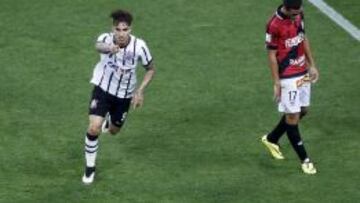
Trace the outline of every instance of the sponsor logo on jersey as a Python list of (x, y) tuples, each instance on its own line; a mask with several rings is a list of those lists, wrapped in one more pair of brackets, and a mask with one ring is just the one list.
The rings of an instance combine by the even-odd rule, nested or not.
[(290, 65), (299, 66), (303, 66), (305, 63), (305, 55), (303, 55), (295, 59), (290, 59)]
[(286, 48), (289, 48), (297, 46), (303, 41), (305, 37), (304, 33), (300, 32), (297, 36), (286, 40), (285, 43)]

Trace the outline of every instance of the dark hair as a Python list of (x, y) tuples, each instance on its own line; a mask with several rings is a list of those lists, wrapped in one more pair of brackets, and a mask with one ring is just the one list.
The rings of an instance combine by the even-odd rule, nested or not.
[(302, 0), (283, 0), (283, 5), (284, 5), (286, 9), (296, 9), (296, 10), (301, 8), (302, 4)]
[(110, 16), (113, 20), (113, 25), (116, 25), (121, 22), (125, 22), (128, 26), (132, 26), (131, 25), (133, 18), (130, 12), (123, 10), (119, 9), (114, 11), (110, 14)]

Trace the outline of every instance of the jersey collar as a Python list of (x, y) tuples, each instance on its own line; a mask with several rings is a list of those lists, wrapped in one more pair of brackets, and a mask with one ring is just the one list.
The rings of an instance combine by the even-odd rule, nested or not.
[(290, 17), (286, 15), (286, 14), (281, 11), (281, 9), (283, 6), (284, 5), (280, 5), (277, 10), (276, 12), (276, 16), (282, 20), (286, 19), (290, 19)]

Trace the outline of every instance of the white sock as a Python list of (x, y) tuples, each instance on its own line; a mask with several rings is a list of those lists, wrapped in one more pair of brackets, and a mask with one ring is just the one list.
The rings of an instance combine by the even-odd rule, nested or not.
[(97, 155), (98, 143), (98, 139), (97, 139), (93, 141), (89, 140), (87, 136), (85, 136), (85, 152), (86, 166), (89, 167), (95, 167), (96, 155)]
[(302, 162), (305, 163), (310, 163), (310, 159), (308, 158), (307, 158)]

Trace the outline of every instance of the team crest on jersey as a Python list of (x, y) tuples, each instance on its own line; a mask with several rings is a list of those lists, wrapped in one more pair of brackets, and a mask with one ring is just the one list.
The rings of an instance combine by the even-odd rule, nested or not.
[(90, 108), (92, 109), (96, 109), (97, 108), (98, 100), (94, 99), (93, 99), (90, 104)]

